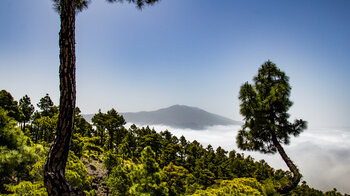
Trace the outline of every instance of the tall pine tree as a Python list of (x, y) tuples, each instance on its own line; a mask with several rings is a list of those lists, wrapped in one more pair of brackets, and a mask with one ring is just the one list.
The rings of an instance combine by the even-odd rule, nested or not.
[[(76, 67), (75, 42), (75, 19), (76, 11), (80, 11), (87, 7), (89, 0), (53, 0), (56, 7), (60, 14), (60, 19), (61, 23), (59, 36), (60, 60), (59, 76), (60, 84), (60, 101), (59, 116), (56, 134), (56, 137), (50, 149), (45, 165), (45, 170), (44, 181), (49, 195), (80, 195), (85, 194), (80, 190), (73, 188), (65, 179), (64, 173), (66, 165), (72, 134), (74, 123), (74, 112), (76, 101), (76, 81), (75, 77)], [(136, 4), (139, 9), (146, 4), (152, 4), (159, 0), (127, 0), (127, 2)], [(121, 2), (121, 0), (107, 0), (110, 2)]]
[(254, 84), (252, 85), (248, 83), (248, 82), (241, 86), (239, 97), (241, 104), (241, 113), (244, 117), (244, 124), (239, 132), (237, 136), (237, 141), (238, 147), (244, 150), (253, 150), (260, 151), (264, 153), (279, 153), (293, 174), (292, 183), (288, 184), (285, 186), (278, 188), (278, 192), (283, 193), (287, 193), (298, 185), (301, 175), (297, 167), (287, 155), (282, 146), (282, 144), (289, 144), (290, 140), (290, 135), (297, 136), (306, 128), (306, 121), (301, 120), (296, 120), (292, 123), (288, 121), (289, 116), (288, 111), (292, 104), (292, 103), (289, 99), (291, 88), (289, 84), (289, 78), (279, 69), (270, 61), (266, 61), (258, 71), (258, 75), (254, 77)]
[(34, 111), (34, 107), (32, 103), (31, 102), (30, 97), (28, 95), (24, 95), (19, 101), (19, 107), (23, 114), (21, 121), (22, 121), (23, 125), (23, 130), (25, 130), (26, 122), (30, 121), (32, 115)]

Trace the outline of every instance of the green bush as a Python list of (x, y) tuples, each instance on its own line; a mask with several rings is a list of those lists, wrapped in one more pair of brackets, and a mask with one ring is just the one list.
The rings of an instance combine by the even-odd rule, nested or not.
[(36, 181), (32, 183), (33, 182), (27, 181), (23, 181), (16, 185), (5, 185), (8, 191), (12, 192), (14, 194), (8, 194), (11, 195), (15, 195), (30, 196), (34, 195), (39, 196), (45, 196), (47, 195), (46, 188), (44, 188), (43, 181)]
[(263, 186), (254, 178), (236, 178), (232, 180), (223, 180), (220, 184), (218, 188), (209, 188), (205, 190), (197, 190), (193, 196), (197, 196), (216, 195), (231, 195), (236, 196), (245, 195), (264, 196), (266, 195)]

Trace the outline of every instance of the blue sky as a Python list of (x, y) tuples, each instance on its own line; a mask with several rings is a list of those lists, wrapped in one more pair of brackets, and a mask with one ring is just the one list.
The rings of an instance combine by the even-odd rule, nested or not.
[[(220, 1), (200, 0), (163, 0), (151, 7), (146, 7), (141, 11), (128, 4), (110, 4), (101, 0), (93, 0), (88, 9), (77, 15), (76, 25), (77, 77), (77, 104), (84, 113), (95, 113), (100, 108), (105, 111), (115, 107), (119, 112), (152, 110), (176, 104), (195, 106), (240, 121), (238, 94), (240, 86), (247, 81), (252, 81), (262, 63), (269, 59), (289, 76), (292, 87), (291, 99), (295, 104), (291, 109), (292, 118), (302, 118), (308, 121), (310, 127), (350, 127), (350, 76), (350, 54), (350, 1), (344, 0), (330, 1), (321, 0), (297, 1), (259, 0), (242, 1), (224, 0)], [(40, 0), (23, 1), (17, 0), (3, 0), (0, 10), (0, 88), (10, 91), (17, 100), (27, 93), (35, 104), (48, 92), (57, 105), (59, 96), (58, 71), (59, 62), (58, 51), (59, 16), (52, 8), (52, 2)]]

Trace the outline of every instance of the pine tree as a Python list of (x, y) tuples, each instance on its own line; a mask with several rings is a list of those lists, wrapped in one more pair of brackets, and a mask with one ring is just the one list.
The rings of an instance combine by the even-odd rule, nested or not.
[(25, 130), (26, 122), (30, 121), (32, 115), (34, 111), (34, 107), (32, 103), (31, 102), (30, 97), (28, 95), (24, 95), (19, 101), (19, 107), (23, 114), (23, 118), (21, 120), (23, 123), (23, 130)]
[(18, 102), (14, 100), (13, 96), (8, 92), (5, 90), (1, 90), (0, 93), (0, 107), (7, 111), (8, 113), (7, 115), (10, 117), (14, 118), (17, 122), (21, 121), (22, 115), (23, 115), (19, 109), (18, 104)]
[(0, 193), (4, 192), (3, 191), (3, 184), (13, 181), (10, 179), (16, 179), (17, 183), (28, 176), (31, 165), (35, 163), (39, 158), (41, 154), (37, 154), (38, 150), (34, 145), (33, 147), (29, 138), (23, 134), (23, 132), (16, 126), (17, 122), (7, 115), (8, 111), (6, 111), (0, 107)]
[[(44, 181), (49, 195), (83, 195), (84, 193), (80, 190), (73, 188), (65, 179), (64, 173), (68, 156), (74, 124), (74, 111), (76, 103), (76, 81), (75, 77), (76, 67), (75, 42), (75, 16), (77, 11), (81, 11), (85, 8), (87, 8), (89, 0), (53, 0), (54, 4), (60, 15), (60, 19), (61, 23), (59, 36), (60, 60), (59, 74), (60, 86), (60, 111), (55, 139), (50, 149), (48, 157), (45, 166), (45, 170)], [(153, 4), (159, 0), (127, 0), (127, 2), (136, 4), (138, 8), (142, 8), (146, 4)], [(123, 2), (120, 0), (107, 0), (110, 2)]]
[(127, 124), (124, 118), (124, 117), (118, 114), (115, 109), (112, 108), (112, 109), (107, 112), (106, 116), (106, 120), (105, 122), (108, 133), (108, 150), (112, 150), (113, 152), (114, 146), (114, 145), (118, 146), (121, 142), (121, 141), (125, 134), (123, 125)]
[(289, 144), (290, 140), (290, 135), (297, 136), (306, 128), (306, 122), (300, 119), (292, 123), (288, 121), (289, 116), (288, 111), (292, 104), (292, 103), (289, 99), (291, 88), (289, 84), (289, 78), (270, 61), (266, 61), (258, 71), (258, 75), (254, 77), (254, 85), (249, 84), (248, 82), (241, 86), (239, 98), (241, 101), (241, 113), (244, 117), (244, 124), (239, 132), (237, 136), (237, 141), (238, 147), (244, 150), (256, 150), (265, 153), (276, 153), (277, 150), (293, 174), (292, 183), (286, 185), (277, 189), (281, 193), (287, 193), (298, 185), (301, 175), (298, 169), (285, 152), (281, 144)]
[(159, 165), (156, 161), (155, 153), (152, 151), (151, 147), (148, 146), (144, 148), (141, 154), (141, 164), (132, 169), (132, 171), (129, 175), (133, 185), (130, 187), (129, 192), (133, 195), (145, 195), (158, 196), (167, 195), (168, 191), (166, 187), (165, 183), (161, 182), (162, 177), (162, 173), (160, 171)]
[(99, 110), (99, 112), (93, 116), (92, 120), (93, 124), (96, 128), (96, 136), (99, 136), (100, 138), (100, 146), (103, 147), (104, 145), (105, 136), (106, 132), (106, 122), (105, 124), (106, 115)]
[(40, 115), (44, 116), (48, 116), (52, 117), (53, 115), (50, 111), (54, 108), (54, 104), (51, 98), (48, 93), (43, 97), (42, 97), (37, 105), (42, 111), (41, 113), (43, 113)]

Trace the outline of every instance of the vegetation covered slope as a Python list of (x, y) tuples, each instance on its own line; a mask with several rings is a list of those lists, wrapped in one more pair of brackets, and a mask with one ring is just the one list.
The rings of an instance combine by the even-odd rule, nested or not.
[[(124, 128), (125, 119), (113, 109), (105, 113), (99, 112), (93, 117), (93, 126), (85, 120), (79, 113), (80, 109), (76, 108), (76, 120), (74, 126), (74, 131), (65, 176), (72, 185), (79, 188), (89, 195), (102, 195), (106, 194), (115, 195), (280, 195), (274, 188), (291, 183), (292, 175), (289, 171), (276, 170), (268, 165), (264, 160), (257, 161), (233, 150), (229, 152), (219, 147), (215, 149), (211, 146), (204, 147), (196, 141), (189, 141), (183, 136), (178, 138), (167, 131), (157, 131), (145, 126), (141, 128), (133, 125), (128, 129)], [(12, 96), (6, 96), (9, 100), (0, 102), (0, 186), (0, 194), (29, 195), (47, 195), (43, 180), (43, 169), (48, 149), (52, 142), (58, 115), (57, 107), (52, 102), (47, 94), (40, 105), (46, 105), (31, 115), (30, 121), (26, 121), (26, 126), (21, 126), (25, 122), (17, 121), (7, 114), (21, 114), (22, 111)], [(342, 195), (335, 190), (324, 192), (313, 189), (304, 182), (286, 195)], [(0, 98), (4, 92), (10, 94), (6, 91), (1, 91)]]

